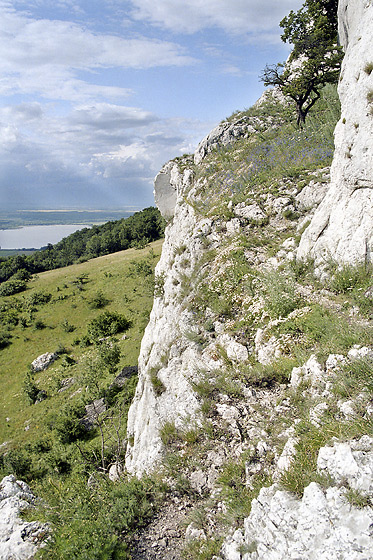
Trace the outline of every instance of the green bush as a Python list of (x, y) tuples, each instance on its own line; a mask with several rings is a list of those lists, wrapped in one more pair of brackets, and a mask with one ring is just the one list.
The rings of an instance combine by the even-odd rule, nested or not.
[(138, 276), (145, 277), (149, 276), (153, 274), (153, 269), (148, 259), (147, 258), (136, 261), (135, 260), (131, 261), (131, 265), (129, 273), (132, 276)]
[(83, 404), (74, 404), (68, 403), (61, 409), (57, 415), (49, 419), (49, 427), (55, 430), (60, 441), (64, 444), (71, 443), (80, 439), (84, 439), (87, 434), (87, 431), (81, 420), (85, 413), (85, 408)]
[(5, 348), (11, 344), (11, 335), (8, 330), (1, 330), (0, 333), (0, 349), (1, 349)]
[(31, 404), (34, 404), (43, 400), (48, 397), (47, 396), (46, 392), (38, 387), (34, 382), (34, 376), (31, 372), (27, 372), (25, 376), (23, 387), (24, 392), (28, 399)]
[(100, 309), (104, 307), (109, 304), (109, 299), (105, 297), (105, 296), (102, 291), (98, 291), (92, 298), (89, 302), (89, 306), (93, 309)]
[(8, 296), (16, 294), (26, 290), (27, 285), (25, 281), (21, 280), (9, 280), (5, 282), (0, 286), (0, 296)]
[(74, 331), (76, 327), (70, 323), (67, 319), (64, 319), (61, 324), (62, 328), (65, 331), (63, 332), (69, 333)]
[(127, 330), (131, 326), (131, 322), (123, 315), (116, 312), (112, 312), (106, 311), (91, 321), (88, 326), (88, 334), (92, 340), (97, 340), (101, 338), (114, 335), (118, 333)]
[(13, 474), (17, 477), (23, 479), (28, 479), (30, 468), (30, 457), (26, 450), (22, 449), (11, 449), (1, 455), (1, 470), (4, 476), (5, 475)]
[(26, 300), (26, 304), (28, 307), (32, 307), (48, 303), (51, 299), (53, 295), (49, 293), (45, 293), (40, 291), (41, 292), (35, 292), (30, 295)]
[(121, 483), (111, 483), (96, 474), (94, 488), (88, 488), (86, 480), (79, 478), (66, 482), (60, 481), (49, 487), (44, 499), (45, 506), (41, 512), (43, 519), (49, 523), (52, 528), (52, 538), (38, 554), (41, 559), (65, 560), (69, 558), (76, 560), (129, 560), (131, 556), (129, 549), (135, 531), (146, 525), (161, 501), (163, 489), (158, 483), (146, 478), (140, 481), (135, 478)]

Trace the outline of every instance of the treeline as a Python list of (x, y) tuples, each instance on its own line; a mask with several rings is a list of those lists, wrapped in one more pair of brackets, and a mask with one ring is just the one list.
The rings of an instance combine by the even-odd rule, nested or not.
[(54, 245), (50, 244), (46, 247), (29, 255), (17, 255), (0, 259), (0, 282), (10, 280), (21, 283), (32, 274), (66, 266), (76, 263), (83, 262), (89, 259), (134, 247), (143, 247), (148, 243), (156, 240), (163, 236), (165, 223), (158, 210), (154, 207), (149, 207), (127, 218), (108, 222), (102, 225), (83, 229), (75, 232)]

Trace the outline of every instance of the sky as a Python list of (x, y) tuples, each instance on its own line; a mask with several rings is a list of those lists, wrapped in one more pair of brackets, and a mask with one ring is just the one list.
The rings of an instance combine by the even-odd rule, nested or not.
[(200, 140), (216, 125), (235, 111), (250, 107), (260, 96), (265, 88), (259, 77), (265, 65), (285, 61), (290, 47), (281, 42), (279, 22), (288, 12), (301, 8), (302, 0), (0, 0), (0, 211), (20, 209), (75, 209), (142, 208), (153, 205), (153, 180), (162, 165), (172, 158), (194, 151)]

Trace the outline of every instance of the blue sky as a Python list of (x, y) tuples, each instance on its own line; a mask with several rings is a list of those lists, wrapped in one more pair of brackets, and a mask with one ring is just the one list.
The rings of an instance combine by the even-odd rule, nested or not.
[(104, 208), (145, 207), (153, 204), (153, 178), (163, 164), (171, 158), (193, 151), (200, 140), (219, 122), (236, 110), (250, 107), (264, 90), (258, 78), (265, 65), (285, 60), (289, 50), (281, 41), (278, 23), (291, 9), (296, 10), (303, 4), (301, 0), (0, 0), (0, 209)]

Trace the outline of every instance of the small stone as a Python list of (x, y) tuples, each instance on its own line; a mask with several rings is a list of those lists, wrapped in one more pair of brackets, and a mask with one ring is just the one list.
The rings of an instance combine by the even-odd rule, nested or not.
[(206, 536), (205, 532), (201, 529), (198, 529), (194, 523), (192, 522), (187, 527), (185, 535), (186, 541), (197, 540), (206, 540)]

